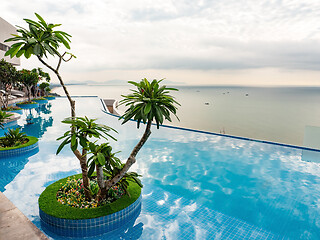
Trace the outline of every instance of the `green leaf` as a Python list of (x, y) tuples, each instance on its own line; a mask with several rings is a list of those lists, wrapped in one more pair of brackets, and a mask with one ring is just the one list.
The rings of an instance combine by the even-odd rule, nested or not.
[(25, 50), (23, 49), (21, 49), (17, 52), (16, 57), (18, 58), (24, 54)]
[(91, 142), (89, 142), (89, 148), (91, 152), (94, 152), (95, 150), (95, 144)]
[(30, 46), (24, 53), (24, 55), (27, 59), (31, 57), (33, 50), (32, 46), (31, 48)]
[(43, 25), (44, 26), (47, 28), (48, 27), (45, 21), (44, 20), (39, 14), (35, 13), (36, 16), (40, 21)]
[(38, 42), (34, 47), (33, 49), (33, 53), (38, 56), (39, 55), (41, 55), (41, 46)]
[(65, 139), (60, 145), (57, 150), (56, 155), (58, 155), (61, 151), (65, 145), (69, 143), (69, 139)]
[(73, 134), (71, 138), (71, 147), (72, 151), (75, 151), (77, 149), (78, 143), (76, 136), (76, 134)]
[(90, 178), (92, 174), (93, 173), (95, 168), (95, 164), (94, 161), (92, 161), (90, 167), (88, 171), (88, 177)]
[(16, 50), (14, 49), (16, 48), (12, 47), (5, 53), (5, 56), (11, 55), (11, 53), (12, 53)]
[(56, 32), (55, 34), (57, 38), (58, 37), (60, 40), (64, 45), (67, 49), (70, 49), (70, 47), (68, 43), (64, 38), (63, 36)]
[(21, 46), (22, 45), (17, 45), (19, 46), (13, 47), (13, 50), (11, 54), (10, 53), (11, 58), (15, 56), (19, 50)]
[(105, 158), (103, 154), (99, 152), (98, 154), (97, 152), (97, 155), (98, 161), (101, 166), (105, 165)]
[(80, 136), (79, 140), (80, 138), (80, 145), (83, 147), (87, 147), (87, 141), (84, 137)]
[(32, 20), (28, 19), (22, 19), (25, 21), (29, 24), (31, 24), (35, 26), (36, 27), (41, 28), (42, 26), (38, 23)]
[(74, 133), (71, 138), (71, 145), (75, 145), (76, 143), (76, 136)]
[(152, 104), (149, 102), (148, 102), (144, 109), (144, 114), (148, 114), (150, 112)]

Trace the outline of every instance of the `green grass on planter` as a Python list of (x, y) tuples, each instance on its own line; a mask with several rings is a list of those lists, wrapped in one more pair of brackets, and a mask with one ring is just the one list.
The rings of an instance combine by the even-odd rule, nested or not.
[(22, 108), (15, 106), (10, 106), (7, 108), (3, 108), (0, 110), (5, 111), (15, 111), (22, 110)]
[(16, 103), (16, 105), (20, 105), (31, 104), (39, 104), (36, 102), (32, 102), (34, 101), (29, 102), (28, 101), (24, 102)]
[[(25, 147), (35, 144), (37, 141), (38, 143), (38, 138), (31, 136), (29, 136), (25, 137), (30, 140), (27, 143), (17, 146), (4, 148), (0, 147), (0, 151), (3, 151), (16, 149)], [(0, 139), (3, 138), (5, 137), (0, 137)]]
[[(50, 185), (44, 190), (40, 196), (38, 201), (40, 209), (47, 214), (58, 218), (69, 219), (87, 219), (100, 217), (115, 213), (127, 207), (136, 201), (139, 197), (141, 193), (141, 188), (135, 182), (130, 182), (128, 189), (130, 196), (126, 195), (123, 196), (119, 199), (109, 204), (100, 207), (94, 208), (85, 209), (75, 208), (59, 203), (56, 198), (57, 191), (62, 187), (61, 183), (64, 184), (67, 180), (68, 177), (59, 180), (56, 182)], [(78, 175), (73, 175), (76, 179), (81, 178), (81, 174), (76, 174)]]
[(35, 98), (32, 100), (47, 100), (47, 99), (43, 97), (38, 97), (40, 98)]

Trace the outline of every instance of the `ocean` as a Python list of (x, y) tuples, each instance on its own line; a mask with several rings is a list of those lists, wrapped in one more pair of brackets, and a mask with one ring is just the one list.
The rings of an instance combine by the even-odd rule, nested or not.
[[(320, 126), (320, 87), (246, 87), (214, 86), (174, 86), (180, 90), (172, 93), (181, 105), (178, 110), (177, 114), (181, 121), (174, 119), (172, 123), (165, 123), (170, 125), (212, 132), (270, 141), (301, 146), (304, 146), (304, 138), (306, 126)], [(113, 99), (120, 100), (122, 94), (127, 94), (132, 86), (94, 85), (69, 85), (67, 87), (71, 95), (78, 96), (98, 96), (104, 99)], [(54, 92), (64, 96), (62, 88), (55, 88)]]

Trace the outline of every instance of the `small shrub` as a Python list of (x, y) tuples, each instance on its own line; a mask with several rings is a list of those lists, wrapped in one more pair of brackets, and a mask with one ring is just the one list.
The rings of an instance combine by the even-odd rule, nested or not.
[(62, 204), (72, 207), (77, 208), (95, 208), (112, 202), (118, 199), (126, 193), (117, 185), (113, 186), (110, 190), (107, 198), (103, 201), (97, 201), (95, 197), (97, 196), (99, 189), (98, 183), (95, 178), (90, 179), (89, 188), (93, 197), (92, 200), (88, 201), (86, 200), (84, 192), (84, 188), (83, 184), (82, 179), (76, 179), (75, 177), (71, 178), (69, 177), (66, 183), (61, 186), (57, 193), (57, 201)]
[(17, 129), (9, 129), (7, 133), (6, 132), (4, 138), (1, 138), (0, 141), (0, 146), (4, 148), (13, 147), (21, 145), (26, 143), (29, 141), (26, 137), (28, 136), (24, 133), (22, 131), (21, 133), (19, 128), (15, 128)]
[(4, 129), (2, 128), (4, 127), (3, 123), (8, 119), (9, 119), (9, 117), (13, 115), (13, 114), (5, 112), (6, 111), (1, 111), (0, 109), (0, 128)]

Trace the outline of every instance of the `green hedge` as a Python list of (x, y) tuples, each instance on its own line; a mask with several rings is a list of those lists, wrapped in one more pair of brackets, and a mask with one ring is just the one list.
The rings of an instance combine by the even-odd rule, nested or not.
[[(119, 199), (109, 204), (95, 208), (81, 209), (72, 207), (59, 203), (56, 198), (57, 191), (61, 188), (61, 182), (62, 184), (66, 183), (68, 177), (59, 180), (50, 185), (44, 190), (40, 196), (38, 201), (40, 209), (47, 214), (58, 218), (69, 219), (87, 219), (100, 217), (115, 213), (127, 207), (136, 201), (139, 197), (141, 193), (141, 188), (135, 182), (130, 182), (128, 189), (130, 196), (126, 195), (123, 196)], [(81, 174), (70, 176), (71, 177), (75, 176), (76, 179), (81, 178)]]
[[(11, 150), (25, 147), (35, 144), (37, 141), (38, 143), (38, 138), (31, 136), (27, 136), (26, 138), (30, 140), (27, 143), (17, 146), (5, 148), (0, 147), (0, 151)], [(4, 137), (0, 137), (0, 139), (2, 138), (6, 138)]]

